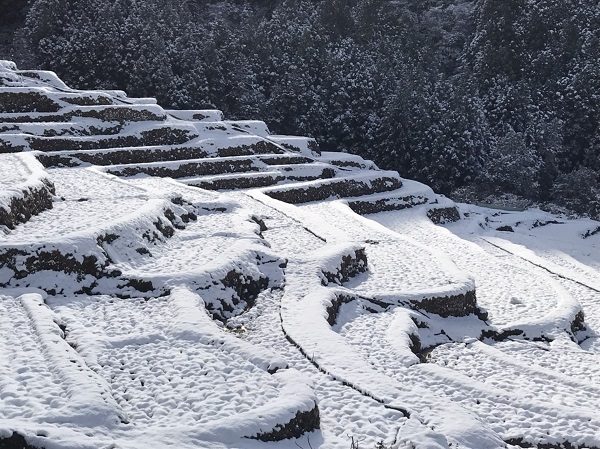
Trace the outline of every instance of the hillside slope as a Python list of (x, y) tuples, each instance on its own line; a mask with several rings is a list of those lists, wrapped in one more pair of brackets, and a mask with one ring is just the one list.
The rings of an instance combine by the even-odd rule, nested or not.
[(0, 326), (0, 447), (87, 448), (291, 448), (437, 448), (600, 448), (599, 346), (595, 329), (600, 327), (600, 223), (589, 220), (569, 220), (537, 211), (507, 212), (455, 204), (424, 186), (348, 153), (321, 153), (312, 138), (272, 135), (261, 121), (226, 121), (217, 110), (166, 111), (149, 98), (130, 98), (122, 91), (82, 91), (70, 89), (51, 72), (18, 70), (10, 61), (0, 61), (0, 229), (0, 307), (5, 318)]

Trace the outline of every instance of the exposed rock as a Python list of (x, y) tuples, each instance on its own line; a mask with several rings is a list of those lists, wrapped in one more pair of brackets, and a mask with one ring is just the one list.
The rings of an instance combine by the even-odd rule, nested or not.
[[(418, 301), (413, 301), (413, 306), (424, 311), (444, 317), (457, 316), (455, 317), (466, 316), (472, 314), (481, 315), (481, 312), (477, 306), (476, 299), (476, 294), (474, 290), (470, 290), (465, 293), (450, 296), (426, 298)], [(479, 317), (483, 319), (488, 317)]]
[(70, 104), (80, 106), (88, 106), (111, 105), (112, 103), (111, 98), (107, 95), (66, 95), (60, 98), (63, 101)]
[(382, 177), (370, 180), (370, 182), (352, 179), (342, 179), (316, 185), (310, 185), (293, 188), (288, 188), (280, 190), (274, 190), (266, 192), (270, 197), (289, 203), (296, 204), (327, 199), (333, 197), (353, 197), (399, 189), (403, 185), (398, 178), (387, 176)]
[(113, 169), (113, 168), (108, 169), (108, 173), (120, 176), (134, 176), (141, 173), (154, 176), (180, 178), (185, 177), (208, 175), (214, 175), (226, 173), (246, 172), (257, 171), (259, 170), (255, 160), (250, 158), (246, 159), (215, 159), (208, 158), (202, 161), (195, 161), (183, 162), (174, 167), (168, 166), (148, 166), (132, 165)]
[(239, 145), (221, 148), (217, 150), (220, 157), (238, 156), (256, 154), (270, 154), (285, 153), (278, 146), (266, 140), (261, 140), (252, 144), (244, 145)]
[(40, 213), (45, 210), (52, 208), (52, 198), (55, 192), (54, 186), (48, 179), (42, 180), (42, 185), (37, 187), (32, 187), (22, 191), (22, 196), (16, 196), (12, 198), (8, 210), (0, 206), (0, 224), (12, 229), (20, 223), (24, 223), (29, 220), (32, 216)]
[(164, 147), (149, 147), (120, 149), (100, 152), (91, 151), (87, 152), (79, 151), (67, 151), (48, 154), (38, 154), (38, 159), (45, 167), (58, 167), (60, 166), (71, 167), (82, 165), (86, 163), (103, 166), (108, 165), (133, 164), (147, 162), (150, 157), (152, 161), (159, 162), (192, 159), (200, 159), (208, 156), (208, 153), (201, 148), (192, 146), (168, 146)]
[(582, 235), (582, 238), (585, 239), (600, 233), (600, 226), (599, 226), (595, 228), (596, 229), (586, 231), (585, 234)]
[(505, 225), (506, 226), (501, 226), (496, 229), (497, 231), (510, 232), (514, 232), (514, 230), (511, 226)]
[(368, 267), (366, 252), (364, 248), (361, 248), (356, 250), (354, 255), (346, 255), (342, 257), (342, 261), (336, 272), (322, 272), (328, 282), (324, 280), (322, 281), (323, 285), (327, 285), (327, 282), (341, 284), (348, 281), (351, 278), (363, 272), (367, 271)]
[(63, 252), (53, 249), (46, 249), (43, 244), (40, 247), (27, 251), (15, 248), (7, 248), (0, 251), (0, 266), (4, 266), (13, 272), (13, 276), (4, 283), (0, 282), (0, 286), (5, 287), (11, 286), (11, 281), (22, 279), (29, 275), (45, 270), (77, 275), (78, 281), (82, 281), (86, 275), (91, 275), (98, 279), (105, 276), (104, 270), (108, 264), (100, 263), (95, 255), (87, 255), (79, 257), (73, 253)]
[(166, 119), (166, 113), (160, 114), (146, 108), (140, 108), (124, 106), (109, 106), (107, 107), (83, 109), (76, 110), (68, 115), (71, 117), (84, 117), (95, 118), (103, 121), (110, 122), (116, 121), (121, 123), (128, 122), (161, 121)]
[(257, 176), (244, 176), (232, 178), (230, 177), (216, 178), (204, 180), (196, 180), (187, 184), (189, 185), (209, 190), (228, 190), (254, 188), (265, 187), (270, 186), (285, 181), (285, 177), (281, 175), (259, 175)]
[(18, 113), (41, 112), (58, 112), (61, 108), (58, 102), (39, 92), (31, 91), (12, 91), (0, 91), (0, 113)]
[[(577, 449), (581, 447), (576, 443), (572, 443), (566, 440), (560, 443), (538, 443), (534, 444), (526, 442), (523, 438), (513, 438), (504, 441), (511, 446), (518, 446), (522, 448), (547, 449)], [(585, 445), (585, 449), (600, 449), (598, 446)], [(540, 435), (541, 439), (544, 437)]]
[[(119, 135), (112, 137), (103, 136), (95, 139), (56, 137), (50, 137), (28, 136), (25, 138), (31, 150), (48, 151), (75, 150), (88, 150), (104, 148), (117, 148), (135, 146), (178, 144), (191, 140), (195, 135), (189, 131), (166, 126), (145, 130), (138, 135)], [(0, 135), (0, 145), (6, 142)]]
[(325, 168), (320, 174), (306, 175), (283, 174), (285, 173), (278, 174), (254, 172), (257, 175), (233, 177), (228, 176), (203, 179), (199, 179), (186, 183), (189, 185), (210, 190), (229, 190), (264, 187), (274, 185), (286, 181), (309, 181), (331, 177), (330, 169)]
[(355, 212), (362, 215), (376, 213), (385, 211), (400, 210), (428, 203), (428, 198), (410, 195), (410, 196), (397, 197), (393, 198), (387, 198), (374, 201), (350, 201), (348, 204), (351, 209)]
[(259, 434), (247, 438), (255, 439), (267, 442), (270, 441), (280, 441), (285, 439), (298, 438), (307, 433), (316, 430), (320, 428), (320, 419), (318, 406), (316, 404), (312, 410), (304, 412), (297, 412), (296, 416), (287, 423), (275, 427), (271, 432)]
[(442, 224), (451, 222), (455, 222), (460, 220), (460, 213), (456, 207), (448, 207), (444, 208), (434, 208), (428, 211), (427, 214), (428, 218), (435, 224)]
[(334, 299), (333, 298), (332, 303), (327, 309), (327, 321), (331, 327), (336, 324), (339, 311), (342, 305), (349, 303), (357, 298), (346, 295), (336, 295)]

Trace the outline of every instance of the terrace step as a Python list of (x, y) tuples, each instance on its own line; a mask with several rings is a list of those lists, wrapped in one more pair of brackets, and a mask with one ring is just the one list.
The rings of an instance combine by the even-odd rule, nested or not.
[(309, 137), (297, 136), (275, 135), (271, 135), (267, 137), (271, 142), (275, 143), (288, 150), (298, 152), (310, 156), (317, 156), (321, 153), (318, 144), (315, 139)]
[[(145, 190), (128, 184), (122, 180), (88, 169), (59, 169), (49, 171), (48, 175), (55, 185), (57, 198), (54, 202), (53, 208), (38, 215), (27, 223), (20, 225), (15, 229), (7, 234), (0, 234), (0, 244), (10, 244), (20, 242), (31, 242), (69, 236), (86, 230), (92, 227), (98, 227), (118, 221), (120, 217), (125, 216), (132, 210), (140, 208), (150, 199)], [(122, 200), (127, 206), (123, 208), (114, 208), (116, 200)], [(48, 229), (47, 223), (53, 223), (52, 230)]]
[(18, 76), (23, 84), (30, 84), (44, 85), (59, 90), (71, 90), (54, 72), (39, 70), (15, 70), (14, 74)]
[[(15, 392), (11, 394), (3, 394), (0, 403), (3, 418), (22, 418), (24, 409), (28, 411), (28, 419), (35, 420), (80, 422), (96, 425), (114, 426), (125, 419), (124, 413), (116, 403), (110, 390), (109, 384), (87, 366), (81, 355), (66, 342), (62, 320), (44, 304), (41, 294), (26, 294), (19, 297), (0, 295), (0, 312), (5, 318), (0, 326), (0, 351), (3, 355), (1, 364), (3, 376), (4, 392)], [(1, 447), (35, 447), (20, 443), (7, 446), (0, 441)], [(5, 382), (9, 377), (11, 382)]]
[[(184, 286), (177, 286), (168, 297), (146, 301), (119, 301), (112, 297), (100, 296), (62, 300), (48, 299), (51, 306), (64, 313), (67, 326), (89, 330), (77, 334), (77, 347), (92, 360), (94, 369), (111, 387), (113, 397), (126, 413), (133, 426), (151, 429), (173, 427), (187, 440), (209, 441), (201, 447), (214, 446), (215, 437), (226, 441), (248, 439), (272, 440), (297, 437), (318, 427), (319, 419), (315, 396), (302, 375), (296, 371), (287, 369), (286, 362), (270, 351), (248, 343), (226, 332), (212, 321), (202, 298)], [(151, 433), (148, 439), (152, 447), (162, 447), (166, 444)], [(71, 318), (74, 308), (78, 312), (76, 318)], [(190, 405), (182, 409), (182, 402)]]
[(264, 121), (252, 120), (225, 120), (222, 122), (228, 125), (235, 129), (241, 130), (256, 135), (264, 137), (270, 136), (270, 132), (267, 125)]
[(286, 154), (264, 155), (221, 157), (206, 158), (200, 159), (142, 163), (134, 165), (130, 164), (108, 166), (102, 169), (113, 175), (129, 177), (144, 174), (153, 176), (179, 178), (202, 175), (215, 175), (229, 173), (253, 172), (264, 170), (273, 165), (294, 164), (304, 164), (313, 162), (312, 159), (294, 154)]
[(76, 106), (70, 105), (62, 108), (57, 112), (46, 112), (48, 113), (32, 112), (8, 113), (2, 114), (2, 122), (7, 123), (67, 122), (73, 121), (77, 118), (92, 118), (107, 122), (125, 122), (148, 121), (161, 121), (167, 119), (167, 114), (161, 107), (151, 104), (112, 104), (114, 105), (90, 106)]
[(272, 142), (270, 138), (266, 138), (259, 136), (242, 134), (236, 136), (225, 138), (227, 139), (210, 139), (202, 140), (203, 145), (213, 150), (211, 151), (223, 157), (230, 156), (237, 156), (255, 154), (288, 154), (289, 152), (280, 145)]
[(0, 153), (29, 150), (48, 151), (73, 150), (84, 150), (106, 148), (119, 148), (132, 146), (151, 145), (182, 144), (198, 136), (195, 130), (187, 124), (158, 123), (160, 124), (145, 125), (141, 128), (116, 135), (109, 135), (74, 137), (63, 136), (59, 137), (50, 137), (32, 136), (24, 134), (0, 134)]
[(215, 122), (223, 120), (223, 112), (219, 110), (169, 110), (171, 109), (165, 111), (173, 117), (182, 120), (203, 122), (201, 121)]
[(209, 156), (208, 152), (204, 150), (201, 146), (194, 146), (194, 141), (190, 144), (170, 145), (160, 145), (87, 150), (54, 151), (37, 154), (38, 160), (46, 167), (74, 167), (89, 164), (101, 166), (127, 164), (136, 164), (150, 161), (157, 162), (173, 161), (191, 159), (198, 159)]
[(318, 158), (319, 161), (343, 168), (356, 169), (376, 170), (379, 168), (372, 161), (364, 159), (360, 156), (348, 153), (336, 152), (322, 152)]
[(71, 106), (61, 109), (59, 113), (39, 114), (4, 114), (0, 119), (0, 133), (19, 133), (45, 137), (72, 136), (111, 135), (122, 132), (127, 124), (138, 122), (162, 122), (166, 120), (167, 116), (163, 109), (154, 105), (112, 105), (108, 106)]
[(407, 180), (402, 180), (403, 184), (401, 188), (386, 192), (378, 193), (351, 198), (346, 199), (348, 206), (355, 212), (362, 215), (394, 210), (400, 210), (420, 205), (438, 202), (439, 195), (435, 194), (432, 189), (425, 185), (415, 181)]
[(348, 206), (355, 212), (362, 215), (372, 214), (381, 212), (422, 207), (426, 209), (425, 213), (430, 220), (436, 224), (440, 224), (457, 221), (461, 218), (455, 203), (449, 199), (437, 194), (428, 186), (419, 182), (410, 180), (403, 180), (403, 186), (399, 189), (388, 192), (379, 193), (346, 199)]
[(108, 105), (113, 104), (113, 99), (109, 94), (98, 92), (82, 92), (70, 91), (60, 92), (49, 88), (35, 87), (27, 86), (29, 87), (0, 87), (0, 113), (13, 113), (58, 112), (61, 108), (71, 105), (87, 106), (100, 105)]
[(17, 122), (0, 122), (0, 134), (25, 134), (34, 136), (45, 137), (70, 136), (74, 137), (79, 136), (108, 135), (118, 134), (123, 128), (118, 124), (104, 122), (93, 119), (87, 119), (80, 122), (70, 122), (66, 121), (54, 122), (43, 122), (31, 123), (25, 122), (21, 123)]
[(205, 120), (201, 121), (192, 121), (193, 125), (195, 126), (199, 133), (209, 136), (214, 135), (221, 135), (224, 133), (227, 135), (236, 135), (240, 133), (249, 134), (262, 137), (269, 137), (269, 131), (267, 126), (264, 122), (252, 120), (234, 121), (229, 120), (209, 121)]
[(115, 148), (102, 148), (91, 150), (49, 151), (38, 155), (38, 159), (47, 167), (74, 167), (85, 164), (104, 165), (136, 164), (146, 162), (162, 162), (215, 157), (226, 157), (245, 156), (263, 154), (280, 154), (292, 157), (298, 153), (291, 153), (258, 136), (242, 135), (217, 139), (198, 138), (184, 144), (170, 145), (151, 145)]
[(54, 72), (39, 70), (17, 70), (14, 65), (11, 67), (4, 65), (0, 69), (4, 69), (0, 75), (0, 86), (13, 87), (37, 87), (47, 89), (61, 93), (70, 93), (90, 95), (94, 95), (98, 94), (113, 97), (113, 101), (129, 104), (149, 105), (156, 104), (156, 98), (129, 98), (125, 92), (121, 90), (84, 90), (72, 89), (61, 80)]
[[(0, 287), (19, 287), (30, 286), (56, 292), (73, 293), (75, 289), (92, 288), (98, 278), (113, 278), (116, 274), (108, 266), (112, 257), (106, 248), (116, 248), (121, 257), (139, 255), (174, 233), (174, 227), (181, 222), (176, 215), (184, 209), (172, 203), (166, 195), (149, 195), (147, 191), (105, 174), (88, 169), (61, 169), (48, 172), (55, 185), (57, 195), (61, 198), (55, 200), (51, 209), (42, 212), (7, 233), (0, 233)], [(42, 271), (55, 271), (62, 274), (58, 276), (39, 276)]]
[(177, 180), (184, 184), (209, 190), (231, 190), (255, 188), (272, 186), (286, 182), (299, 181), (308, 181), (328, 178), (332, 178), (336, 173), (329, 165), (312, 163), (308, 164), (269, 166), (266, 171), (255, 172), (235, 173), (211, 176), (205, 176), (190, 178), (184, 178)]
[(398, 189), (402, 186), (402, 182), (397, 172), (385, 171), (371, 171), (367, 172), (356, 172), (348, 176), (290, 184), (282, 187), (274, 187), (265, 189), (264, 193), (275, 199), (294, 204), (298, 204), (315, 201), (320, 201), (331, 198), (341, 198), (354, 197), (389, 191)]

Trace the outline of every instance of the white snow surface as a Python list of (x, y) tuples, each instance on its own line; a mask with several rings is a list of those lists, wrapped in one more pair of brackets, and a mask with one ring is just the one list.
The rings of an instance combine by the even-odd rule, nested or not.
[[(136, 209), (156, 211), (147, 217), (161, 214), (173, 198), (182, 198), (199, 213), (185, 228), (149, 247), (151, 258), (111, 244), (113, 266), (127, 274), (169, 284), (170, 295), (152, 298), (124, 299), (111, 295), (42, 296), (34, 288), (5, 289), (0, 304), (9, 320), (2, 327), (1, 423), (4, 435), (18, 429), (30, 442), (60, 448), (115, 446), (129, 448), (164, 447), (175, 440), (180, 447), (290, 447), (291, 441), (268, 443), (250, 439), (319, 406), (321, 428), (294, 441), (303, 447), (348, 448), (353, 438), (366, 448), (379, 444), (400, 448), (496, 448), (527, 444), (576, 444), (580, 447), (599, 447), (600, 426), (596, 333), (599, 309), (594, 248), (598, 245), (598, 234), (582, 239), (586, 232), (596, 230), (597, 222), (547, 216), (538, 211), (505, 214), (465, 205), (460, 208), (470, 216), (443, 228), (427, 220), (424, 206), (362, 217), (353, 213), (342, 199), (294, 206), (274, 200), (258, 190), (228, 193), (203, 191), (169, 179), (141, 177), (122, 180), (90, 168), (48, 169), (57, 190), (56, 206), (2, 237), (5, 247), (43, 242), (69, 246), (136, 220)], [(286, 260), (285, 282), (261, 293), (253, 307), (223, 324), (211, 318), (204, 305), (219, 300), (219, 292), (196, 290), (201, 278), (235, 266), (252, 266), (258, 253)], [(410, 300), (464, 292), (477, 289), (477, 300), (490, 314), (486, 323), (474, 316), (441, 318), (410, 309)], [(365, 249), (369, 269), (341, 285), (327, 283), (323, 273), (337, 271), (344, 258)], [(480, 337), (483, 329), (501, 331), (521, 329), (526, 332), (498, 342)], [(583, 309), (588, 328), (576, 332), (570, 327), (575, 315)], [(333, 326), (328, 321), (328, 310), (337, 299), (343, 298)], [(559, 227), (557, 249), (550, 249), (548, 226)], [(405, 195), (418, 193), (422, 187), (405, 181)], [(562, 223), (531, 227), (540, 216)], [(415, 355), (415, 341), (434, 350)], [(495, 230), (511, 222), (515, 233)], [(261, 219), (268, 229), (261, 235), (256, 219)]]
[[(125, 123), (121, 131), (131, 135), (167, 124), (196, 136), (187, 145), (203, 149), (215, 161), (229, 160), (218, 152), (260, 144), (279, 153), (288, 145), (315, 163), (270, 166), (256, 159), (257, 174), (221, 174), (214, 177), (310, 175), (332, 165), (334, 178), (227, 192), (214, 192), (191, 187), (192, 178), (177, 180), (141, 175), (120, 179), (92, 166), (43, 170), (32, 152), (0, 155), (0, 206), (49, 180), (56, 188), (53, 207), (0, 234), (0, 411), (0, 440), (18, 432), (31, 445), (49, 449), (244, 448), (399, 449), (600, 448), (600, 222), (533, 211), (512, 212), (459, 204), (461, 221), (436, 226), (426, 217), (429, 210), (456, 205), (422, 184), (402, 179), (402, 188), (387, 192), (294, 205), (273, 199), (268, 192), (313, 188), (349, 178), (369, 184), (382, 176), (399, 178), (354, 155), (326, 153), (318, 157), (309, 138), (272, 135), (261, 121), (223, 121), (221, 111), (168, 111), (164, 122)], [(55, 101), (63, 112), (80, 108), (64, 100), (84, 95), (161, 114), (153, 99), (131, 99), (119, 91), (78, 91), (67, 87), (53, 72), (21, 72), (9, 61), (0, 61), (0, 77), (4, 92), (36, 92)], [(22, 270), (41, 254), (69, 254), (81, 264), (93, 256), (103, 276), (48, 268), (25, 274)], [(442, 317), (419, 308), (420, 301), (444, 302), (474, 293), (480, 313)], [(79, 119), (61, 125), (50, 121), (22, 126), (14, 141), (52, 129), (62, 132), (85, 133), (95, 120)], [(313, 415), (318, 409), (320, 426), (279, 441), (263, 441)], [(407, 208), (359, 217), (350, 207), (354, 202), (379, 203)], [(176, 167), (185, 162), (150, 162), (144, 166)], [(91, 150), (86, 153), (130, 151), (126, 148)], [(152, 146), (146, 150), (167, 150), (168, 146)]]

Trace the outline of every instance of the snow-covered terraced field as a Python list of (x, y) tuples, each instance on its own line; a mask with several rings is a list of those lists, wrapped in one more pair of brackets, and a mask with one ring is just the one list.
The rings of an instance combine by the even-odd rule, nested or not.
[(348, 241), (365, 243), (367, 247), (367, 257), (369, 261), (369, 272), (355, 278), (348, 286), (365, 295), (390, 292), (405, 293), (421, 292), (450, 285), (458, 285), (466, 290), (470, 287), (470, 280), (456, 269), (453, 262), (443, 254), (437, 254), (429, 248), (400, 234), (391, 232), (375, 223), (356, 214), (342, 204), (322, 202), (301, 206), (302, 210), (314, 215), (314, 221), (323, 220), (330, 225), (329, 230), (323, 226), (320, 234), (329, 242)]
[(212, 421), (236, 415), (264, 405), (277, 397), (280, 383), (275, 378), (238, 355), (204, 342), (173, 337), (176, 315), (166, 298), (146, 300), (118, 301), (111, 297), (64, 298), (51, 303), (59, 313), (63, 310), (73, 318), (66, 322), (76, 330), (94, 329), (94, 334), (84, 334), (76, 340), (88, 358), (93, 358), (99, 372), (110, 386), (115, 399), (127, 415), (128, 420), (137, 425), (171, 427), (181, 425), (207, 426)]
[(490, 320), (497, 326), (509, 328), (514, 325), (539, 322), (545, 320), (557, 320), (561, 318), (569, 318), (580, 310), (576, 299), (561, 285), (546, 273), (533, 274), (531, 269), (514, 263), (502, 256), (495, 257), (476, 244), (460, 237), (445, 229), (433, 225), (419, 210), (397, 214), (392, 212), (382, 213), (373, 218), (380, 223), (406, 236), (411, 237), (423, 244), (435, 247), (450, 256), (460, 269), (474, 277), (477, 289), (477, 298), (479, 305), (488, 310)]
[(56, 191), (56, 198), (51, 209), (31, 219), (7, 235), (0, 235), (0, 242), (31, 242), (63, 237), (96, 228), (102, 228), (103, 223), (110, 225), (145, 205), (150, 198), (143, 190), (127, 184), (116, 178), (107, 176), (96, 171), (84, 169), (57, 169), (48, 172), (49, 177), (54, 183)]
[[(417, 449), (599, 449), (600, 440), (600, 223), (536, 211), (510, 212), (456, 204), (422, 184), (398, 176), (354, 155), (322, 153), (310, 137), (274, 136), (261, 121), (225, 121), (218, 110), (165, 111), (151, 99), (130, 99), (121, 91), (81, 91), (70, 89), (51, 72), (22, 72), (5, 60), (0, 64), (0, 121), (5, 139), (0, 147), (0, 410), (0, 448), (93, 449), (198, 449)], [(45, 144), (46, 153), (26, 151)]]

